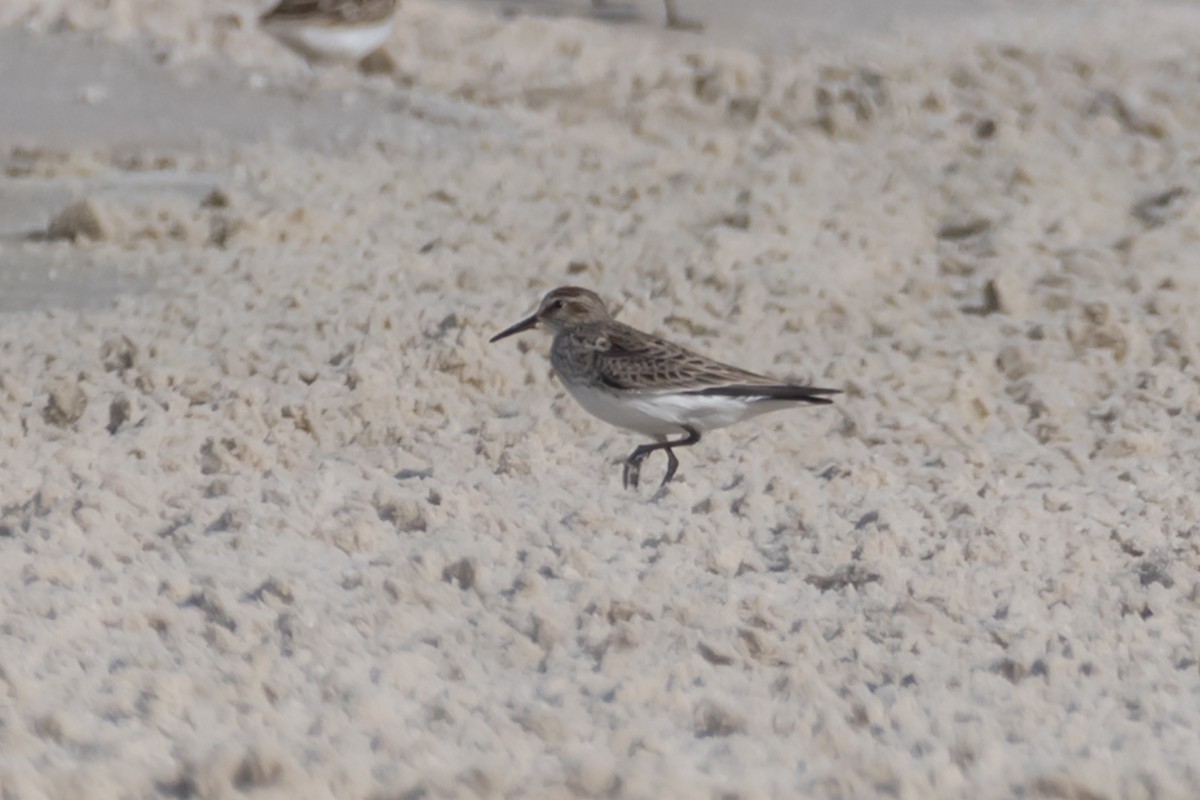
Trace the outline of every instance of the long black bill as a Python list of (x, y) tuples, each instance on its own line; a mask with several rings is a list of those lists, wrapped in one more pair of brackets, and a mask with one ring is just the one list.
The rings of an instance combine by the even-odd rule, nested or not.
[(488, 342), (493, 343), (512, 335), (532, 328), (536, 326), (538, 322), (536, 314), (519, 322), (491, 338)]

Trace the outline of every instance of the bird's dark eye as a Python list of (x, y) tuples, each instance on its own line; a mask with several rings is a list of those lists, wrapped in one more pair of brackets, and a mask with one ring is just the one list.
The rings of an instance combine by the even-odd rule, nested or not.
[(564, 301), (560, 300), (555, 300), (551, 305), (551, 310), (561, 310), (564, 306)]

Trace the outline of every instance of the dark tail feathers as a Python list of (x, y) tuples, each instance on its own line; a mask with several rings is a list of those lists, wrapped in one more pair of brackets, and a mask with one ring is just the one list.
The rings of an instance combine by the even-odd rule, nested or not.
[(748, 384), (710, 387), (688, 393), (703, 396), (721, 396), (793, 401), (817, 404), (829, 404), (833, 401), (825, 396), (839, 394), (842, 390), (796, 385), (754, 385)]

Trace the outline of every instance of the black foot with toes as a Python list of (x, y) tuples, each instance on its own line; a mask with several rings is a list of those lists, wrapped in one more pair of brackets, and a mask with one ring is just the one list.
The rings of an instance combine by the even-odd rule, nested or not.
[(624, 488), (637, 488), (639, 483), (641, 463), (646, 454), (639, 448), (624, 462), (623, 477), (623, 484)]
[(660, 486), (665, 486), (675, 475), (679, 465), (678, 459), (673, 452), (672, 448), (693, 445), (700, 441), (700, 433), (691, 427), (683, 427), (687, 435), (682, 439), (674, 441), (665, 440), (652, 444), (641, 445), (634, 451), (624, 463), (623, 476), (623, 484), (625, 488), (637, 488), (639, 482), (641, 464), (647, 455), (657, 450), (665, 450), (668, 460), (667, 472)]

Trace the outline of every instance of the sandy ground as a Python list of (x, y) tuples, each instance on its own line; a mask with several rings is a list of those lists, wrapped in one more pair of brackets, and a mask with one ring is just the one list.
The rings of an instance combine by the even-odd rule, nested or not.
[[(1197, 380), (1200, 290), (1200, 10), (1191, 5), (990, 2), (986, 18), (932, 0), (858, 26), (813, 4), (776, 4), (780, 17), (679, 0), (711, 29), (699, 37), (658, 31), (658, 5), (644, 0), (623, 21), (516, 13), (496, 6), (407, 1), (390, 45), (396, 75), (311, 69), (253, 29), (254, 5), (230, 0), (7, 1), (0, 19), (0, 323), (0, 794), (7, 798), (282, 797), (1195, 798), (1200, 781), (1200, 395)], [(680, 478), (664, 496), (621, 490), (619, 463), (639, 441), (582, 413), (552, 380), (541, 336), (488, 346), (487, 337), (527, 313), (548, 287), (590, 285), (614, 302), (621, 318), (753, 369), (845, 388), (836, 407), (775, 415), (711, 435), (681, 456)]]

